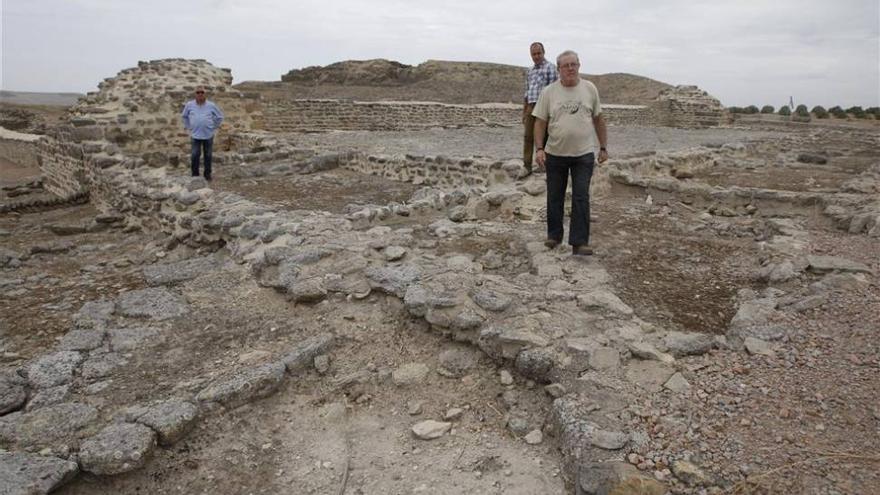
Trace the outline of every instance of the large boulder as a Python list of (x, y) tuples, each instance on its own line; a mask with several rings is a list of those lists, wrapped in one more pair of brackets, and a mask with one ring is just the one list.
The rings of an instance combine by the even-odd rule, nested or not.
[(148, 426), (157, 432), (160, 445), (165, 446), (172, 445), (184, 437), (195, 423), (199, 415), (199, 410), (196, 405), (188, 401), (177, 399), (172, 399), (153, 404), (138, 411), (132, 419), (136, 422)]
[(181, 316), (189, 312), (189, 306), (182, 297), (164, 288), (148, 288), (145, 289), (127, 292), (121, 295), (117, 301), (117, 305), (119, 314), (130, 317), (142, 317), (154, 320), (163, 320)]
[(140, 424), (124, 423), (116, 423), (108, 426), (96, 435), (83, 442), (78, 456), (83, 470), (100, 475), (113, 475), (128, 472), (143, 466), (156, 444), (156, 433), (150, 428)]
[(50, 493), (74, 478), (79, 473), (78, 463), (54, 457), (48, 457), (25, 453), (0, 452), (0, 494), (7, 495), (41, 495)]
[(74, 372), (81, 363), (83, 359), (83, 354), (73, 351), (61, 351), (40, 357), (26, 368), (26, 373), (28, 381), (31, 387), (36, 388), (47, 388), (67, 383), (72, 380)]
[(305, 370), (312, 366), (315, 357), (322, 354), (326, 354), (334, 344), (334, 335), (327, 333), (315, 336), (304, 340), (282, 358), (281, 361), (289, 373), (294, 373)]
[(656, 480), (643, 476), (635, 466), (621, 461), (607, 461), (582, 465), (578, 468), (576, 494), (581, 495), (663, 495), (667, 492), (667, 488)]
[(20, 409), (24, 404), (27, 398), (27, 385), (26, 381), (17, 375), (10, 373), (0, 375), (0, 414), (3, 414)]
[(91, 425), (98, 419), (98, 410), (92, 406), (78, 403), (63, 403), (45, 407), (29, 412), (16, 412), (0, 417), (0, 441), (6, 445), (29, 449), (57, 448), (63, 445), (70, 447), (76, 447), (82, 435), (87, 434)]
[(286, 368), (284, 362), (275, 362), (243, 370), (202, 390), (196, 397), (199, 404), (209, 410), (217, 408), (221, 406), (230, 409), (235, 408), (257, 399), (269, 396), (277, 390), (283, 381)]

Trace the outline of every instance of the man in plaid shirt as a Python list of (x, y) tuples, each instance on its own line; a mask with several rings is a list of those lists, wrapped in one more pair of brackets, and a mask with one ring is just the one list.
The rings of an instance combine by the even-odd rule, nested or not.
[(531, 175), (532, 171), (534, 132), (535, 117), (532, 116), (532, 112), (541, 92), (545, 87), (558, 79), (557, 68), (544, 58), (545, 49), (541, 42), (535, 42), (530, 45), (530, 54), (534, 65), (528, 70), (526, 79), (523, 112), (524, 136), (523, 159), (526, 171), (525, 176)]

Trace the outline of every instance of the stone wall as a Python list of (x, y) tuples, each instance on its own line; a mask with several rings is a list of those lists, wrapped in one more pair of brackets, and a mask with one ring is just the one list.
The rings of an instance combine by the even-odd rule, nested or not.
[(69, 135), (56, 132), (37, 141), (38, 155), (41, 171), (44, 178), (44, 188), (51, 193), (62, 198), (76, 197), (87, 193), (88, 189), (86, 178), (86, 165), (82, 145), (71, 140)]
[(273, 132), (292, 132), (338, 130), (409, 130), (433, 127), (462, 127), (488, 125), (512, 125), (521, 120), (521, 108), (510, 105), (454, 105), (438, 103), (378, 102), (360, 102), (348, 100), (280, 99), (264, 102), (264, 129)]
[(344, 168), (366, 174), (379, 176), (398, 181), (446, 189), (454, 189), (460, 187), (475, 187), (487, 185), (490, 180), (489, 175), (492, 170), (498, 170), (503, 166), (502, 162), (475, 158), (454, 159), (442, 156), (420, 156), (416, 155), (396, 156), (371, 156), (345, 163)]
[(726, 110), (717, 99), (695, 86), (677, 86), (663, 91), (651, 106), (654, 112), (658, 117), (657, 125), (684, 128), (697, 128), (716, 127), (724, 124), (727, 120)]
[(37, 143), (41, 137), (37, 135), (26, 134), (8, 130), (0, 127), (0, 158), (22, 167), (33, 168), (39, 167)]
[(246, 131), (252, 128), (254, 118), (259, 116), (259, 95), (248, 95), (230, 89), (232, 78), (230, 70), (218, 68), (203, 60), (166, 59), (139, 63), (137, 67), (122, 70), (116, 77), (105, 79), (99, 86), (99, 90), (88, 94), (72, 109), (73, 117), (70, 121), (69, 131), (73, 139), (79, 141), (105, 139), (150, 162), (162, 163), (167, 161), (168, 155), (175, 155), (189, 146), (189, 136), (182, 126), (180, 114), (186, 101), (192, 99), (195, 86), (205, 86), (211, 100), (218, 104), (226, 116), (223, 126), (216, 135), (215, 149), (230, 149), (232, 133)]
[[(302, 132), (336, 130), (413, 130), (436, 127), (506, 126), (511, 127), (520, 125), (522, 116), (522, 106), (513, 104), (455, 105), (431, 102), (362, 102), (347, 100), (308, 99), (276, 99), (263, 102), (262, 120), (256, 125), (270, 132)], [(607, 120), (611, 125), (651, 125), (658, 120), (653, 108), (637, 105), (618, 105), (611, 104), (602, 106)]]
[(0, 157), (23, 167), (39, 167), (44, 179), (43, 184), (45, 190), (61, 199), (79, 198), (87, 193), (83, 147), (80, 143), (75, 142), (70, 134), (57, 129), (44, 136), (20, 133), (0, 128)]

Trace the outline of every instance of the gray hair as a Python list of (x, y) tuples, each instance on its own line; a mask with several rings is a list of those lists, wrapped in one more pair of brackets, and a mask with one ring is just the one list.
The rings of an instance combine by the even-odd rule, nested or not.
[(561, 58), (572, 55), (576, 58), (578, 65), (579, 63), (579, 59), (578, 55), (575, 51), (571, 50), (565, 50), (557, 56), (556, 63), (557, 61), (557, 66), (559, 66)]

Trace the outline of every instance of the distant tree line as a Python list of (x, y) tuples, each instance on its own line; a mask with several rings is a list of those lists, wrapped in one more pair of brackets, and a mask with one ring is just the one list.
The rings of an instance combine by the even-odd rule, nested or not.
[(860, 106), (854, 106), (844, 109), (840, 106), (835, 106), (827, 110), (821, 105), (814, 106), (811, 110), (806, 105), (802, 104), (797, 106), (793, 113), (789, 105), (782, 105), (777, 112), (772, 105), (765, 105), (759, 109), (756, 105), (750, 105), (746, 107), (740, 107), (736, 106), (728, 107), (728, 111), (733, 114), (772, 114), (776, 113), (782, 116), (790, 116), (793, 114), (798, 117), (807, 118), (814, 117), (818, 119), (826, 119), (832, 117), (841, 119), (845, 119), (850, 116), (860, 119), (874, 118), (880, 120), (880, 107), (871, 107), (864, 109)]

